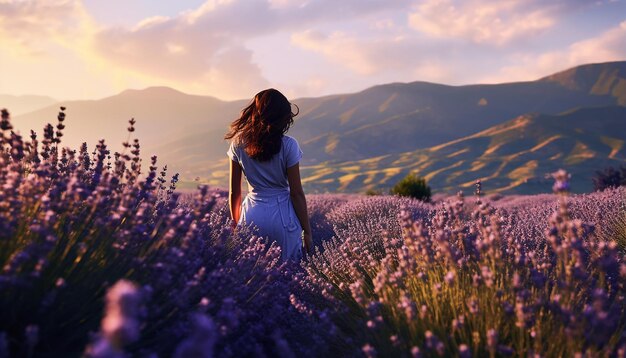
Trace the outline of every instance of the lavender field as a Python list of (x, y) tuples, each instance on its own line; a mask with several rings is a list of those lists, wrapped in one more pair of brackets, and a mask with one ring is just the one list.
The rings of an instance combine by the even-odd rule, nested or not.
[(139, 141), (134, 138), (134, 121), (129, 122), (129, 136), (119, 154), (102, 141), (94, 147), (64, 148), (62, 142), (65, 115), (62, 107), (56, 126), (48, 125), (41, 134), (25, 137), (13, 132), (9, 114), (3, 110), (0, 130), (0, 356), (179, 357), (413, 356), (592, 356), (623, 357), (626, 353), (626, 187), (577, 196), (568, 195), (568, 174), (562, 170), (554, 174), (553, 194), (511, 197), (482, 194), (479, 183), (476, 197), (459, 196), (429, 203), (399, 197), (332, 194), (307, 196), (316, 251), (300, 263), (281, 263), (279, 249), (247, 229), (231, 232), (225, 194), (217, 189), (201, 187), (191, 195), (175, 192), (176, 179), (154, 158), (142, 167)]

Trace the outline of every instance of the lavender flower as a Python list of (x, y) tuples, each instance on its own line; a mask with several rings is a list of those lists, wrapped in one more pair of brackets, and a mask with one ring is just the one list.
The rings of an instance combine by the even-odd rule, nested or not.
[(120, 352), (123, 347), (135, 341), (139, 338), (139, 323), (138, 319), (139, 311), (139, 305), (141, 300), (139, 292), (137, 288), (133, 283), (123, 280), (118, 282), (107, 292), (106, 312), (101, 324), (102, 342), (96, 343), (93, 347), (99, 349), (88, 351), (88, 354), (96, 357), (108, 355), (110, 350)]
[(179, 345), (174, 354), (175, 358), (193, 357), (206, 358), (212, 358), (214, 355), (214, 346), (216, 343), (218, 337), (218, 333), (215, 324), (211, 318), (204, 315), (198, 314), (194, 316), (193, 322), (194, 320), (193, 330), (191, 336), (185, 340)]
[(466, 344), (460, 344), (459, 347), (459, 357), (464, 358), (471, 358), (471, 352), (469, 348)]
[(368, 358), (375, 358), (377, 355), (375, 348), (370, 345), (371, 344), (366, 344), (366, 345), (362, 347), (363, 354)]

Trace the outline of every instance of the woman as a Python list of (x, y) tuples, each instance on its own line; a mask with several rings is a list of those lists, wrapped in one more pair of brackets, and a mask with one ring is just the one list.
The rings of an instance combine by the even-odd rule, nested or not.
[[(292, 113), (291, 104), (283, 94), (274, 89), (267, 89), (256, 94), (251, 104), (242, 110), (240, 117), (231, 123), (230, 130), (224, 138), (233, 140), (227, 153), (230, 159), (230, 187), (229, 204), (233, 228), (238, 224), (253, 225), (259, 229), (259, 234), (277, 242), (282, 251), (281, 258), (285, 260), (300, 260), (301, 254), (302, 242), (306, 251), (310, 252), (312, 243), (311, 230), (307, 212), (306, 201), (300, 178), (299, 165), (302, 153), (296, 140), (285, 134), (293, 123), (293, 117), (298, 113)], [(241, 188), (242, 172), (248, 183), (248, 193), (242, 204), (241, 199)]]

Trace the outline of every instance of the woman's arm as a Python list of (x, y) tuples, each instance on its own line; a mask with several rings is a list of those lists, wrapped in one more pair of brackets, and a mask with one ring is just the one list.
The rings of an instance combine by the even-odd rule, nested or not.
[(299, 164), (298, 163), (287, 169), (287, 176), (290, 188), (290, 195), (296, 213), (304, 232), (303, 239), (304, 237), (304, 247), (307, 253), (310, 253), (312, 248), (312, 242), (311, 229), (308, 215), (305, 195), (301, 183), (299, 168)]
[(235, 161), (231, 160), (230, 165), (230, 176), (229, 199), (229, 205), (231, 217), (233, 221), (230, 226), (234, 229), (239, 221), (240, 216), (241, 212), (241, 189), (242, 173), (242, 169), (239, 163)]

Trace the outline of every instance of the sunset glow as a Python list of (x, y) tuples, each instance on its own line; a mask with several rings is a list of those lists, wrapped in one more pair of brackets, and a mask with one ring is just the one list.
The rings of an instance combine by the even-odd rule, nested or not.
[(132, 87), (169, 86), (188, 93), (209, 95), (224, 99), (247, 98), (262, 88), (271, 86), (280, 88), (291, 97), (313, 96), (357, 91), (373, 85), (392, 82), (428, 81), (449, 84), (488, 83), (533, 80), (565, 68), (587, 63), (623, 60), (626, 55), (626, 3), (622, 1), (509, 0), (505, 1), (467, 0), (382, 1), (280, 0), (183, 0), (174, 2), (71, 0), (0, 0), (0, 94), (35, 94), (51, 96), (57, 99), (98, 99)]

